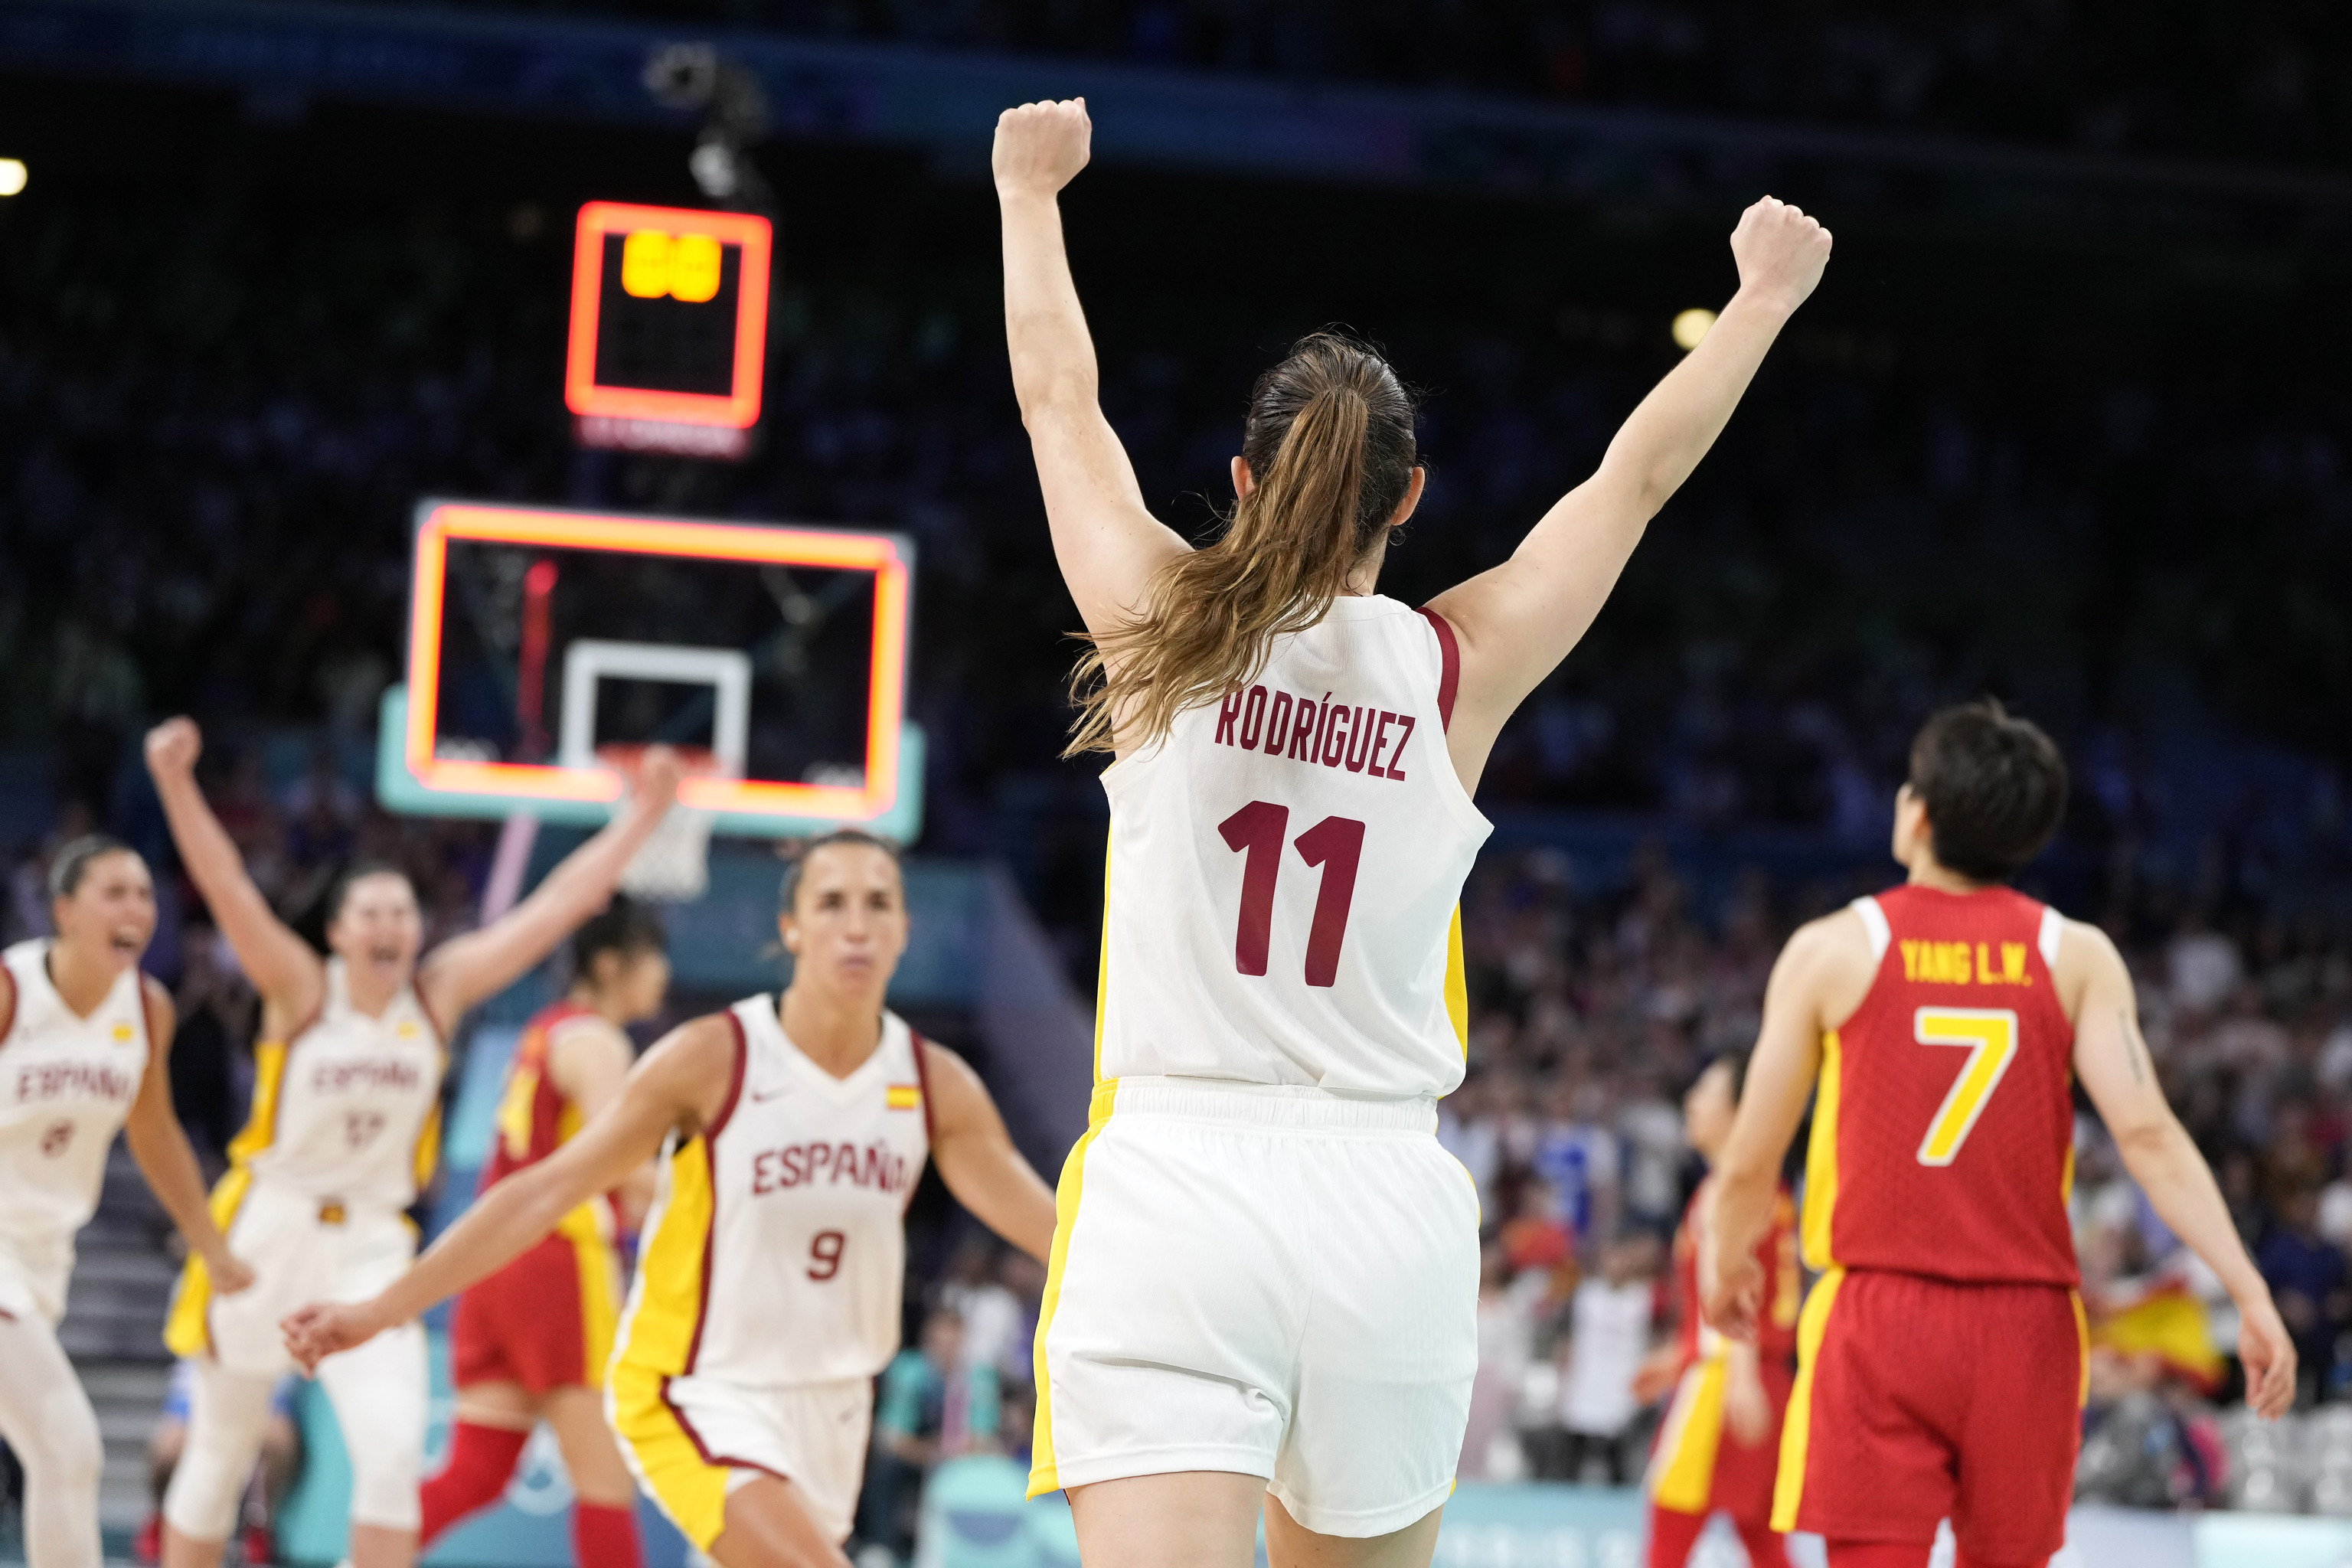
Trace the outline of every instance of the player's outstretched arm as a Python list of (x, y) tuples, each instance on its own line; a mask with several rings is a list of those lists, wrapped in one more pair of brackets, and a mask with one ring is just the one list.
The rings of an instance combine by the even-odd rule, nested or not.
[(144, 739), (145, 758), (182, 862), (245, 973), (265, 1001), (283, 1014), (282, 1027), (313, 1012), (324, 996), (325, 967), (316, 952), (278, 917), (246, 869), (239, 852), (205, 799), (193, 773), (202, 750), (202, 732), (192, 720), (178, 716), (153, 728)]
[(1868, 987), (1872, 968), (1868, 940), (1859, 917), (1848, 910), (1811, 921), (1793, 934), (1775, 964), (1768, 984), (1759, 1040), (1753, 1051), (1731, 1132), (1717, 1166), (1713, 1221), (1700, 1270), (1704, 1317), (1710, 1325), (1734, 1338), (1753, 1340), (1766, 1279), (1754, 1253), (1770, 1221), (1782, 1163), (1820, 1072), (1822, 1034), (1849, 1016)]
[(1057, 561), (1088, 632), (1100, 636), (1116, 629), (1141, 607), (1159, 566), (1189, 547), (1148, 511), (1125, 449), (1099, 407), (1097, 359), (1066, 253), (1056, 195), (1089, 161), (1091, 128), (1083, 100), (1022, 104), (1000, 116), (992, 159), (1002, 213), (1007, 341), (1014, 388), (1031, 439)]
[(1474, 782), (1504, 721), (1581, 638), (1608, 596), (1651, 519), (1688, 477), (1717, 438), (1781, 328), (1818, 284), (1831, 252), (1832, 236), (1802, 210), (1768, 196), (1743, 212), (1731, 238), (1740, 285), (1709, 332), (1639, 405), (1611, 442), (1596, 473), (1551, 507), (1508, 560), (1432, 601), (1458, 634), (1462, 673), (1448, 745), (1465, 783)]
[(1056, 1221), (1054, 1193), (1013, 1144), (998, 1110), (976, 1072), (955, 1053), (925, 1041), (929, 1084), (932, 1100), (932, 1157), (951, 1194), (990, 1229), (1044, 1263), (1048, 1259)]
[(2123, 1163), (2160, 1218), (2220, 1279), (2242, 1314), (2239, 1353), (2245, 1371), (2248, 1405), (2267, 1419), (2282, 1415), (2294, 1399), (2296, 1353), (2266, 1284), (2235, 1229), (2221, 1194), (2202, 1155), (2169, 1107), (2137, 1020), (2136, 996), (2125, 962), (2106, 934), (2093, 925), (2068, 921), (2055, 976), (2063, 993), (2078, 994), (2074, 1068), (2113, 1139)]
[(731, 1078), (734, 1036), (723, 1016), (695, 1019), (665, 1037), (641, 1059), (618, 1100), (551, 1155), (496, 1184), (399, 1278), (375, 1297), (354, 1304), (306, 1304), (281, 1322), (289, 1352), (308, 1370), (326, 1356), (361, 1344), (501, 1268), (547, 1235), (570, 1210), (623, 1182), (630, 1172), (656, 1154), (673, 1127), (700, 1128), (717, 1115)]
[(683, 772), (677, 756), (666, 747), (653, 747), (644, 755), (636, 794), (625, 811), (557, 865), (530, 895), (493, 923), (439, 945), (418, 970), (418, 989), (436, 1017), (453, 1021), (478, 1003), (501, 990), (541, 962), (564, 938), (607, 904), (631, 859), (648, 839), (674, 801)]
[(171, 997), (153, 977), (142, 976), (142, 996), (151, 1046), (147, 1066), (124, 1126), (126, 1144), (148, 1185), (194, 1252), (205, 1260), (213, 1289), (222, 1294), (235, 1294), (253, 1283), (253, 1270), (232, 1254), (207, 1205), (205, 1184), (170, 1096), (169, 1052), (175, 1034), (176, 1016)]

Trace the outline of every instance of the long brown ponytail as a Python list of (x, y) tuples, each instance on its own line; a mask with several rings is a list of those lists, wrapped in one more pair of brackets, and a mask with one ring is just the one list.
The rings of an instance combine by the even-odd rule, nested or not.
[(1415, 457), (1414, 405), (1391, 368), (1371, 348), (1325, 331), (1304, 338), (1254, 386), (1242, 449), (1255, 483), (1236, 503), (1214, 542), (1171, 560), (1154, 577), (1142, 611), (1124, 625), (1093, 638), (1072, 675), (1071, 692), (1080, 710), (1066, 755), (1146, 744), (1165, 734), (1178, 715), (1252, 679), (1263, 669), (1275, 638), (1318, 625), (1365, 552), (1380, 542), (1411, 484)]

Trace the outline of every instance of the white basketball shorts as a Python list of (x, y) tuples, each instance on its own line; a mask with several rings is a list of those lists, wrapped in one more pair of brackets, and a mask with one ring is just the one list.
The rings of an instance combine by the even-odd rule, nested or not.
[(1478, 1203), (1467, 1172), (1436, 1142), (1431, 1101), (1353, 1099), (1308, 1089), (1130, 1077), (1097, 1086), (1089, 1126), (1060, 1178), (1057, 1225), (1036, 1346), (1039, 1394), (1031, 1493), (1146, 1474), (1212, 1469), (1261, 1476), (1297, 1523), (1319, 1533), (1362, 1538), (1402, 1529), (1445, 1502), (1459, 1458), (1476, 1363)]
[(725, 1501), (733, 1490), (764, 1474), (788, 1480), (811, 1520), (834, 1542), (845, 1540), (852, 1530), (869, 1440), (873, 1384), (869, 1378), (770, 1388), (750, 1388), (705, 1377), (663, 1377), (617, 1359), (608, 1372), (606, 1415), (640, 1487), (699, 1550), (707, 1552), (725, 1528)]

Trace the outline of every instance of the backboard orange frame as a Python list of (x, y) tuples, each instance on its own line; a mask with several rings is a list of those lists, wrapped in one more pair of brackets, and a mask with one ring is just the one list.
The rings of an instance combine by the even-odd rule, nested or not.
[(866, 779), (863, 787), (690, 777), (681, 784), (679, 800), (690, 807), (739, 816), (869, 821), (893, 809), (899, 796), (910, 577), (908, 559), (890, 536), (804, 528), (731, 524), (591, 512), (446, 502), (421, 506), (415, 543), (404, 762), (426, 791), (507, 796), (520, 802), (614, 803), (623, 793), (623, 779), (614, 770), (440, 758), (435, 755), (448, 543), (461, 541), (874, 573), (875, 594), (867, 710)]
[[(592, 202), (581, 208), (577, 227), (566, 377), (566, 404), (573, 414), (743, 428), (756, 423), (761, 410), (772, 238), (769, 220), (748, 215)], [(594, 381), (605, 237), (649, 229), (703, 236), (740, 247), (732, 393), (720, 395), (601, 385)]]

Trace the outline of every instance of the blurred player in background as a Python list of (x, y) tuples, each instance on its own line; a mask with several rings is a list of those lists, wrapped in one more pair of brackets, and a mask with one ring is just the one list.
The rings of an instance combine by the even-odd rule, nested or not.
[(130, 847), (101, 835), (67, 843), (52, 861), (48, 888), (53, 937), (19, 942), (0, 954), (0, 1434), (24, 1467), (24, 1542), (31, 1568), (97, 1568), (101, 1560), (98, 1505), (102, 1451), (96, 1415), (53, 1331), (64, 1312), (77, 1233), (97, 1211), (110, 1147), (119, 1128), (150, 1187), (225, 1293), (246, 1289), (254, 1275), (231, 1251), (205, 1203), (203, 1176), (171, 1103), (168, 1058), (176, 1020), (169, 992), (138, 967), (156, 927), (156, 902), (149, 868)]
[(1774, 966), (1758, 1048), (1719, 1172), (1707, 1318), (1721, 1331), (1753, 1340), (1770, 1302), (1756, 1247), (1771, 1224), (1782, 1155), (1818, 1082), (1801, 1226), (1807, 1263), (1824, 1271), (1804, 1305), (1772, 1525), (1824, 1535), (1832, 1568), (1925, 1568), (1939, 1520), (1951, 1520), (1961, 1568), (2042, 1564), (2063, 1545), (2087, 1382), (2087, 1343), (2066, 1201), (2073, 1173), (2074, 1082), (2080, 1080), (2158, 1216), (2217, 1274), (2240, 1309), (2248, 1405), (2267, 1418), (2284, 1411), (2294, 1395), (2295, 1352), (2200, 1153), (2170, 1111), (2139, 1029), (2132, 979), (2109, 937), (2005, 887), (2046, 845), (2065, 809), (2067, 769), (2042, 730), (1985, 700), (1939, 711), (1918, 732), (1897, 803), (1892, 848), (1907, 883), (1800, 928)]
[(1461, 1450), (1475, 1366), (1479, 1226), (1475, 1186), (1435, 1139), (1435, 1100), (1461, 1083), (1466, 1036), (1457, 900), (1488, 825), (1470, 799), (1504, 721), (1583, 637), (1652, 518), (1712, 447), (1779, 331), (1822, 276), (1832, 238), (1817, 221), (1769, 196), (1742, 214), (1731, 241), (1741, 285), (1709, 333), (1632, 413), (1594, 474), (1540, 519), (1509, 560), (1416, 610), (1374, 592), (1386, 551), (1423, 493), (1412, 398), (1377, 353), (1329, 332), (1305, 339), (1254, 387), (1233, 474), (1237, 502), (1222, 537), (1197, 550), (1151, 515), (1098, 397), (1097, 363), (1064, 246), (1057, 194), (1088, 162), (1091, 124), (1078, 100), (1023, 105), (1001, 116), (992, 161), (1003, 220), (1008, 352), (1059, 563), (1093, 646), (1076, 673), (1083, 711), (1069, 750), (1116, 754), (1102, 779), (1111, 805), (1096, 1093), (1088, 1131), (1066, 1163), (1038, 1352), (1034, 1491), (1067, 1489), (1088, 1568), (1248, 1563), (1261, 1519), (1275, 1563), (1428, 1563)]
[[(247, 1564), (265, 1564), (276, 1560), (274, 1527), (277, 1512), (299, 1476), (303, 1446), (296, 1404), (303, 1379), (290, 1373), (279, 1381), (273, 1394), (257, 1468), (241, 1502), (240, 1552)], [(132, 1556), (144, 1564), (161, 1559), (163, 1500), (184, 1451), (197, 1363), (187, 1357), (175, 1361), (161, 1413), (147, 1442), (148, 1479), (152, 1510), (134, 1537)]]
[[(603, 1415), (603, 1388), (624, 1286), (614, 1243), (617, 1202), (633, 1226), (652, 1197), (655, 1175), (650, 1163), (564, 1215), (551, 1234), (458, 1297), (450, 1334), (457, 1406), (448, 1462), (423, 1489), (420, 1552), (454, 1523), (503, 1494), (535, 1421), (546, 1421), (557, 1438), (572, 1487), (575, 1558), (581, 1568), (635, 1568), (640, 1558), (632, 1479)], [(504, 1082), (491, 1156), (481, 1174), (480, 1192), (549, 1156), (618, 1098), (635, 1053), (624, 1027), (658, 1014), (670, 975), (662, 925), (648, 906), (617, 894), (607, 908), (583, 925), (571, 941), (573, 980), (565, 997), (534, 1016), (522, 1029)]]
[[(192, 1259), (176, 1292), (165, 1339), (175, 1353), (199, 1359), (184, 1450), (165, 1497), (165, 1568), (210, 1568), (218, 1563), (268, 1422), (272, 1388), (293, 1365), (276, 1324), (303, 1300), (366, 1295), (408, 1265), (415, 1239), (404, 1215), (438, 1159), (438, 1098), (449, 1025), (530, 970), (605, 902), (675, 795), (678, 765), (667, 752), (649, 752), (640, 795), (620, 816), (552, 869), (534, 892), (501, 919), (420, 955), (423, 922), (407, 877), (391, 868), (361, 866), (343, 876), (328, 896), (325, 960), (273, 913), (194, 779), (202, 737), (193, 721), (175, 718), (149, 732), (146, 757), (183, 863), (263, 1003), (251, 1115), (213, 1198), (213, 1213), (258, 1275), (256, 1289), (221, 1298), (203, 1258)], [(423, 1331), (416, 1328), (317, 1367), (352, 1458), (351, 1557), (355, 1568), (407, 1568), (415, 1552), (427, 1382)]]
[(641, 1485), (692, 1543), (727, 1568), (842, 1568), (866, 1452), (875, 1378), (898, 1350), (903, 1308), (906, 1209), (927, 1157), (935, 1159), (950, 1193), (994, 1232), (1040, 1257), (1050, 1245), (1053, 1196), (1016, 1150), (979, 1077), (955, 1054), (919, 1037), (884, 1003), (908, 931), (903, 881), (895, 848), (866, 832), (845, 828), (813, 841), (786, 875), (778, 928), (794, 967), (782, 995), (759, 995), (674, 1029), (642, 1058), (609, 1110), (550, 1155), (495, 1185), (408, 1270), (366, 1300), (305, 1307), (285, 1321), (287, 1345), (308, 1365), (349, 1352), (520, 1256), (570, 1214), (659, 1155), (660, 1185), (609, 1373), (606, 1413)]
[[(1795, 1332), (1804, 1282), (1799, 1264), (1793, 1203), (1784, 1184), (1774, 1197), (1769, 1227), (1754, 1255), (1765, 1272), (1764, 1306), (1754, 1342), (1727, 1338), (1703, 1322), (1702, 1271), (1711, 1271), (1716, 1182), (1711, 1174), (1694, 1192), (1674, 1241), (1675, 1292), (1680, 1316), (1675, 1342), (1635, 1390), (1646, 1401), (1672, 1386), (1674, 1398), (1659, 1434), (1643, 1485), (1651, 1501), (1649, 1568), (1684, 1568), (1711, 1513), (1727, 1513), (1739, 1535), (1752, 1568), (1778, 1568), (1787, 1561), (1781, 1535), (1772, 1531), (1770, 1520), (1782, 1426), (1794, 1373)], [(1749, 1064), (1747, 1052), (1719, 1056), (1704, 1068), (1685, 1098), (1685, 1124), (1689, 1145), (1711, 1166), (1718, 1160), (1731, 1129)]]

